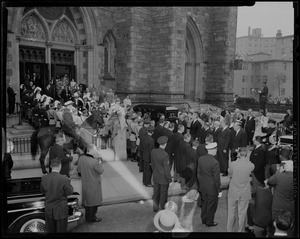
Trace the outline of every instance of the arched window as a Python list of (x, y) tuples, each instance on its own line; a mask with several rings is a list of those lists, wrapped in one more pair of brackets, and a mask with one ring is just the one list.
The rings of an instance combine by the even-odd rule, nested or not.
[(111, 80), (115, 79), (115, 67), (116, 51), (115, 40), (111, 30), (109, 31), (108, 31), (103, 40), (104, 50), (104, 75), (103, 79), (106, 80)]

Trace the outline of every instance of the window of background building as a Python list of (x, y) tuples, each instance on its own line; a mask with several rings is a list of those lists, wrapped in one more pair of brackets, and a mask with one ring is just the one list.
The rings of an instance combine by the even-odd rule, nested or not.
[(268, 80), (268, 78), (265, 74), (263, 77), (263, 80), (264, 82)]
[(282, 83), (286, 83), (286, 76), (284, 74), (282, 77)]
[(263, 66), (266, 71), (268, 68), (268, 63), (264, 63)]
[(256, 82), (259, 83), (260, 83), (260, 76), (256, 76)]
[(283, 66), (284, 70), (287, 70), (287, 63), (283, 63)]
[(245, 88), (242, 88), (242, 95), (245, 95)]
[(242, 76), (242, 82), (246, 82), (246, 76)]
[(255, 77), (251, 76), (251, 83), (253, 83), (253, 78)]
[(281, 88), (281, 96), (285, 96), (285, 88)]
[(286, 54), (285, 53), (285, 49), (283, 47), (282, 51), (282, 55)]

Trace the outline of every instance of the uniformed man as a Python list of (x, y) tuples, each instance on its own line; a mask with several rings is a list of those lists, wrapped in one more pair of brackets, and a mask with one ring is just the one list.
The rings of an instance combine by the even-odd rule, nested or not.
[(152, 126), (148, 126), (147, 129), (147, 134), (143, 136), (143, 138), (141, 141), (140, 147), (142, 159), (143, 161), (143, 183), (146, 187), (150, 187), (154, 186), (151, 184), (152, 173), (151, 164), (151, 152), (154, 147), (154, 141), (152, 137), (155, 128)]
[(207, 227), (216, 226), (219, 224), (214, 221), (214, 216), (217, 209), (218, 201), (218, 195), (220, 191), (221, 182), (220, 177), (220, 169), (218, 161), (214, 157), (217, 152), (217, 143), (214, 142), (207, 145), (206, 147), (208, 154), (199, 158), (198, 161), (197, 175), (198, 181), (199, 189), (198, 189), (201, 194), (203, 200), (201, 214), (202, 224), (206, 224)]
[(172, 182), (172, 178), (171, 178), (168, 154), (165, 151), (168, 139), (166, 136), (162, 136), (158, 138), (157, 143), (159, 144), (159, 148), (156, 148), (151, 151), (151, 165), (153, 172), (154, 191), (153, 200), (153, 211), (156, 212), (160, 209), (161, 210), (163, 210), (165, 205), (167, 201), (169, 184)]
[(138, 134), (139, 136), (140, 146), (139, 153), (140, 151), (139, 163), (140, 167), (143, 167), (144, 169), (143, 162), (144, 156), (143, 158), (143, 153), (142, 146), (143, 148), (144, 139), (148, 134), (148, 128), (150, 125), (151, 120), (147, 118), (143, 120), (143, 125), (139, 130)]

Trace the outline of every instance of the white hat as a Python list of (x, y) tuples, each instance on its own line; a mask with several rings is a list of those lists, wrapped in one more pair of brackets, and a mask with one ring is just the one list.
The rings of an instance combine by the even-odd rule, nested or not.
[(79, 95), (76, 91), (74, 94), (74, 97), (79, 97)]
[(175, 213), (178, 211), (178, 207), (176, 203), (173, 201), (169, 201), (165, 204), (164, 208), (168, 210), (170, 210)]
[(39, 90), (40, 91), (41, 91), (43, 90), (39, 87), (37, 87), (34, 89), (34, 93)]
[(65, 102), (64, 106), (68, 106), (73, 104), (73, 101), (69, 100), (70, 101)]
[(159, 231), (166, 232), (172, 232), (172, 231), (177, 229), (180, 228), (180, 223), (178, 218), (175, 213), (170, 210), (166, 209), (159, 211), (155, 216), (153, 221), (155, 226)]
[(56, 100), (54, 103), (54, 107), (57, 108), (58, 104), (60, 104), (60, 101)]
[(7, 153), (11, 153), (13, 151), (14, 147), (14, 145), (12, 141), (11, 140), (7, 140), (7, 146), (6, 151)]
[(209, 150), (215, 149), (217, 147), (217, 143), (215, 142), (211, 143), (210, 143), (205, 146), (206, 149)]
[(191, 190), (187, 193), (187, 194), (182, 197), (182, 201), (187, 203), (197, 201), (197, 200), (199, 196), (199, 192), (197, 190), (193, 189)]

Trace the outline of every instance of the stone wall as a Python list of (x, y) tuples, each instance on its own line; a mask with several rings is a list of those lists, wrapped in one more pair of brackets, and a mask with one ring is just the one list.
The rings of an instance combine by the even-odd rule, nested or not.
[(209, 27), (211, 30), (208, 41), (207, 54), (207, 78), (205, 82), (206, 88), (206, 102), (217, 102), (215, 101), (229, 102), (233, 102), (233, 71), (234, 67), (233, 63), (235, 51), (236, 24), (237, 16), (237, 7), (211, 7), (210, 14)]

